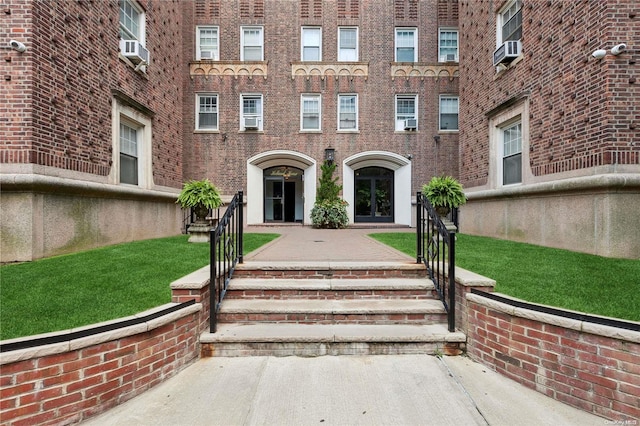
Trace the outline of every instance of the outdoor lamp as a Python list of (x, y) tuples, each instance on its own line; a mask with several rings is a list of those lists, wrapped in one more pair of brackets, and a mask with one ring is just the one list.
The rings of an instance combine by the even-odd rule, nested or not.
[(326, 148), (325, 151), (325, 160), (331, 163), (334, 162), (335, 158), (335, 149), (331, 148)]

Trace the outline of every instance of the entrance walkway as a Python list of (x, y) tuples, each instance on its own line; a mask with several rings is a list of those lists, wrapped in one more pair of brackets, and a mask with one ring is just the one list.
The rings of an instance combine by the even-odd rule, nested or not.
[[(200, 359), (174, 377), (139, 396), (83, 424), (94, 426), (119, 425), (225, 425), (533, 425), (603, 425), (605, 420), (560, 403), (504, 377), (463, 356), (442, 358), (426, 355), (377, 355), (373, 356), (267, 357), (211, 358)], [(245, 257), (245, 262), (373, 261), (416, 262), (413, 258), (389, 248), (368, 237), (369, 233), (396, 231), (415, 232), (409, 229), (371, 229), (317, 230), (301, 226), (251, 227), (245, 232), (281, 233), (280, 238)]]
[(391, 228), (379, 228), (369, 229), (365, 228), (331, 229), (315, 229), (310, 227), (297, 225), (289, 226), (250, 226), (244, 230), (249, 233), (276, 233), (281, 235), (279, 238), (251, 253), (245, 256), (244, 261), (289, 261), (293, 262), (306, 261), (376, 261), (399, 262), (416, 262), (415, 258), (387, 246), (368, 236), (368, 234), (383, 232), (409, 232), (415, 235), (415, 229), (403, 227)]

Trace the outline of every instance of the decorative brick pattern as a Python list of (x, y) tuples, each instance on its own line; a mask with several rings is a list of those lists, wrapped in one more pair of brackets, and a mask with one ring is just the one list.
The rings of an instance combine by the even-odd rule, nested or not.
[(616, 421), (631, 421), (640, 418), (640, 340), (640, 333), (611, 327), (595, 325), (512, 307), (504, 303), (489, 300), (471, 293), (467, 297), (469, 330), (467, 343), (469, 356), (522, 384), (548, 396), (588, 412)]

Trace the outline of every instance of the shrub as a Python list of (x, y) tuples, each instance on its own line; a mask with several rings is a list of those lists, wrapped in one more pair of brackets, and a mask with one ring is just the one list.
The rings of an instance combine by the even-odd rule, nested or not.
[(349, 221), (346, 208), (348, 204), (346, 201), (338, 199), (333, 201), (325, 201), (321, 203), (316, 203), (312, 209), (311, 214), (311, 220), (314, 227), (321, 228), (331, 228), (333, 229), (346, 228)]
[(456, 208), (463, 204), (465, 204), (467, 200), (462, 186), (456, 179), (450, 176), (442, 176), (440, 177), (433, 177), (428, 184), (423, 185), (422, 190), (423, 193), (434, 207), (439, 207)]

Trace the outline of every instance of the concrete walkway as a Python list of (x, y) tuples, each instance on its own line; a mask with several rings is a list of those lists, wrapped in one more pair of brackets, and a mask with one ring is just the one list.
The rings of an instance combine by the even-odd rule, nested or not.
[[(606, 420), (555, 401), (502, 376), (462, 356), (441, 358), (425, 355), (323, 356), (315, 358), (283, 357), (208, 358), (199, 360), (174, 377), (139, 396), (83, 424), (96, 426), (115, 425), (331, 425), (604, 425)], [(244, 258), (246, 262), (319, 260), (416, 262), (413, 258), (386, 247), (366, 235), (375, 232), (414, 232), (407, 229), (372, 229), (316, 230), (301, 226), (249, 228), (246, 232), (265, 232), (282, 234), (280, 238)]]

